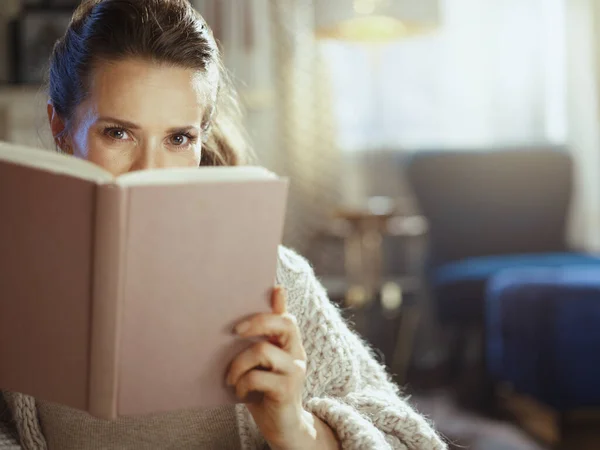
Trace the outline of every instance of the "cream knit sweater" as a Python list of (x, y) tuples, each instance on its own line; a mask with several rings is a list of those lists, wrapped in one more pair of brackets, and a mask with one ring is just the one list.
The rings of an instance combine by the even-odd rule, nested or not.
[[(415, 412), (399, 394), (398, 388), (389, 379), (383, 367), (374, 359), (370, 350), (357, 335), (350, 331), (336, 308), (328, 299), (325, 291), (316, 278), (309, 264), (294, 252), (282, 247), (279, 252), (279, 262), (277, 272), (277, 283), (286, 287), (288, 298), (288, 311), (295, 315), (302, 333), (303, 343), (308, 357), (306, 382), (303, 399), (305, 408), (327, 423), (336, 433), (344, 449), (370, 449), (385, 450), (390, 449), (439, 450), (447, 448), (424, 417)], [(20, 394), (6, 394), (24, 450), (44, 450), (49, 447), (38, 419), (38, 410), (34, 399)], [(266, 444), (246, 407), (240, 403), (234, 407), (237, 429), (230, 432), (236, 434), (242, 450), (258, 450), (266, 448)], [(170, 442), (169, 448), (185, 448), (176, 442)], [(110, 448), (124, 448), (117, 441)], [(139, 435), (140, 444), (148, 437)], [(127, 432), (130, 440), (135, 429)], [(92, 424), (93, 418), (83, 418)], [(90, 443), (89, 449), (99, 448)], [(184, 418), (176, 424), (187, 422)]]

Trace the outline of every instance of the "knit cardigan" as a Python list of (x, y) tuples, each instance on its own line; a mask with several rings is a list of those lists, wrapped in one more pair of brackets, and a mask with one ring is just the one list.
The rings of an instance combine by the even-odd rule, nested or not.
[[(303, 401), (305, 409), (317, 416), (334, 430), (344, 449), (361, 450), (371, 449), (384, 450), (398, 449), (407, 450), (440, 450), (448, 448), (424, 417), (418, 414), (399, 394), (398, 388), (390, 379), (384, 368), (376, 361), (370, 348), (353, 332), (347, 327), (336, 306), (331, 303), (307, 261), (289, 249), (280, 247), (276, 282), (287, 289), (288, 309), (297, 319), (307, 357), (307, 370)], [(21, 394), (5, 393), (12, 412), (22, 445), (25, 450), (45, 450), (47, 446), (37, 419), (35, 399)], [(247, 408), (242, 403), (235, 406), (241, 450), (260, 450), (266, 448), (266, 443)]]

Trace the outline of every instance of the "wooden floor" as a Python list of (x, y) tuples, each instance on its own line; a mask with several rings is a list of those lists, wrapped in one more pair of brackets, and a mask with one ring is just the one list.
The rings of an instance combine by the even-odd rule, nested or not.
[(504, 409), (510, 412), (515, 421), (521, 425), (531, 436), (535, 436), (540, 442), (546, 443), (548, 447), (563, 450), (600, 450), (600, 411), (576, 411), (568, 415), (565, 419), (561, 419), (553, 410), (525, 397), (507, 393), (502, 400), (502, 405)]
[(473, 412), (460, 408), (453, 399), (451, 395), (443, 392), (433, 394), (421, 395), (415, 395), (411, 398), (418, 410), (432, 420), (438, 430), (450, 443), (452, 449), (471, 450), (545, 450), (549, 447), (542, 445), (510, 422), (488, 418)]
[(452, 449), (471, 450), (600, 450), (600, 418), (594, 415), (575, 415), (565, 428), (562, 434), (559, 430), (557, 417), (550, 411), (526, 399), (514, 397), (508, 400), (511, 420), (492, 418), (459, 407), (450, 394), (443, 391), (431, 394), (416, 394), (411, 399), (419, 411), (429, 417), (438, 429), (449, 440)]

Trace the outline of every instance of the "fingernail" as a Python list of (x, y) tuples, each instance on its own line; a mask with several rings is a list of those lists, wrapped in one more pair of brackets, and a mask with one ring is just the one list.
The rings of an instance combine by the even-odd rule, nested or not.
[(246, 321), (239, 324), (235, 327), (235, 330), (237, 334), (242, 334), (248, 330), (250, 328), (250, 324)]

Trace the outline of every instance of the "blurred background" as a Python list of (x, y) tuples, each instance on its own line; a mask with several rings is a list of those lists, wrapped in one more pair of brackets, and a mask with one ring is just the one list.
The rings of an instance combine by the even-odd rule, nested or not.
[[(213, 29), (240, 94), (259, 163), (292, 179), (284, 243), (305, 255), (349, 322), (375, 349), (399, 384), (456, 448), (503, 450), (600, 448), (600, 2), (596, 0), (191, 0)], [(53, 43), (64, 31), (77, 0), (2, 0), (0, 7), (0, 140), (53, 148), (45, 118), (44, 72)]]

